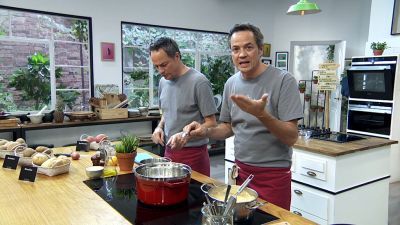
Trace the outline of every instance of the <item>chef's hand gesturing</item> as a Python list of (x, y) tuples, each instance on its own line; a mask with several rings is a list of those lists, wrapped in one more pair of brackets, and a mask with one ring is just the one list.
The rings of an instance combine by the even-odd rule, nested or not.
[(164, 146), (164, 131), (161, 129), (163, 128), (157, 127), (154, 131), (152, 135), (152, 141), (156, 144), (161, 144), (159, 145)]
[(249, 97), (241, 95), (232, 95), (231, 98), (234, 103), (242, 110), (257, 117), (263, 117), (263, 116), (265, 112), (265, 107), (268, 101), (268, 94), (263, 94), (263, 95), (260, 99), (256, 100), (250, 99)]
[(167, 143), (168, 147), (169, 145), (171, 149), (176, 150), (182, 149), (187, 142), (188, 138), (188, 133), (184, 132), (181, 132), (176, 134), (172, 136), (171, 136)]
[(183, 128), (183, 131), (189, 134), (190, 137), (205, 137), (207, 132), (207, 128), (206, 128), (199, 123), (195, 121), (191, 123)]

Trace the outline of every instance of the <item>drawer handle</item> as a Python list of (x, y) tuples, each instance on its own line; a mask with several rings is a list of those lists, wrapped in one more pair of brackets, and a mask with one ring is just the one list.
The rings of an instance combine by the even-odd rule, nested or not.
[(311, 171), (307, 171), (307, 175), (314, 177), (317, 175), (316, 173)]
[(302, 214), (301, 213), (297, 211), (293, 211), (293, 213), (297, 215), (302, 216)]
[(302, 195), (303, 194), (302, 191), (296, 189), (295, 188), (294, 193), (298, 195)]

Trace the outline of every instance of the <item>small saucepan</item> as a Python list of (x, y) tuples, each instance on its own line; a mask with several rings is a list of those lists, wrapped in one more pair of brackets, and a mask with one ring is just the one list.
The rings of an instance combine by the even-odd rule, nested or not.
[[(238, 195), (236, 204), (234, 210), (234, 222), (246, 222), (252, 219), (254, 215), (254, 211), (265, 203), (257, 202), (258, 194), (255, 190), (247, 187)], [(218, 203), (224, 204), (225, 195), (227, 190), (227, 185), (221, 185), (217, 186), (213, 184), (203, 184), (200, 189), (213, 200), (214, 200)], [(228, 197), (234, 195), (238, 190), (240, 186), (236, 185), (231, 185), (231, 189)]]
[(156, 163), (171, 162), (172, 160), (170, 158), (166, 157), (160, 157), (158, 158), (149, 158), (140, 160), (139, 162), (140, 166), (141, 164)]

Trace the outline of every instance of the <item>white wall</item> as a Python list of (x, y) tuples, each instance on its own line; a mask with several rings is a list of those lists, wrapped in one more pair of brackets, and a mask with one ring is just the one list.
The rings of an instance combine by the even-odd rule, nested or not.
[(365, 55), (372, 55), (372, 52), (370, 48), (370, 43), (379, 41), (380, 42), (386, 41), (390, 48), (384, 51), (384, 55), (399, 54), (400, 52), (400, 35), (391, 35), (391, 28), (392, 18), (393, 12), (394, 0), (372, 0), (371, 5), (371, 14), (369, 23), (370, 31), (369, 29), (368, 41), (365, 46)]

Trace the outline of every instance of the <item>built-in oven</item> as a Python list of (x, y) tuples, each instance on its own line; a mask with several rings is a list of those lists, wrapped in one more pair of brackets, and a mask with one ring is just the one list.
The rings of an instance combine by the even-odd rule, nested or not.
[(349, 103), (348, 109), (347, 128), (347, 132), (349, 132), (368, 135), (386, 138), (389, 138), (391, 129), (392, 115), (392, 103), (379, 102), (371, 101), (354, 101), (350, 100)]
[(359, 99), (383, 100), (387, 100), (389, 101), (393, 100), (393, 93), (396, 70), (397, 56), (389, 56), (387, 57), (374, 57), (352, 58), (352, 65), (347, 71), (349, 91), (349, 97)]

